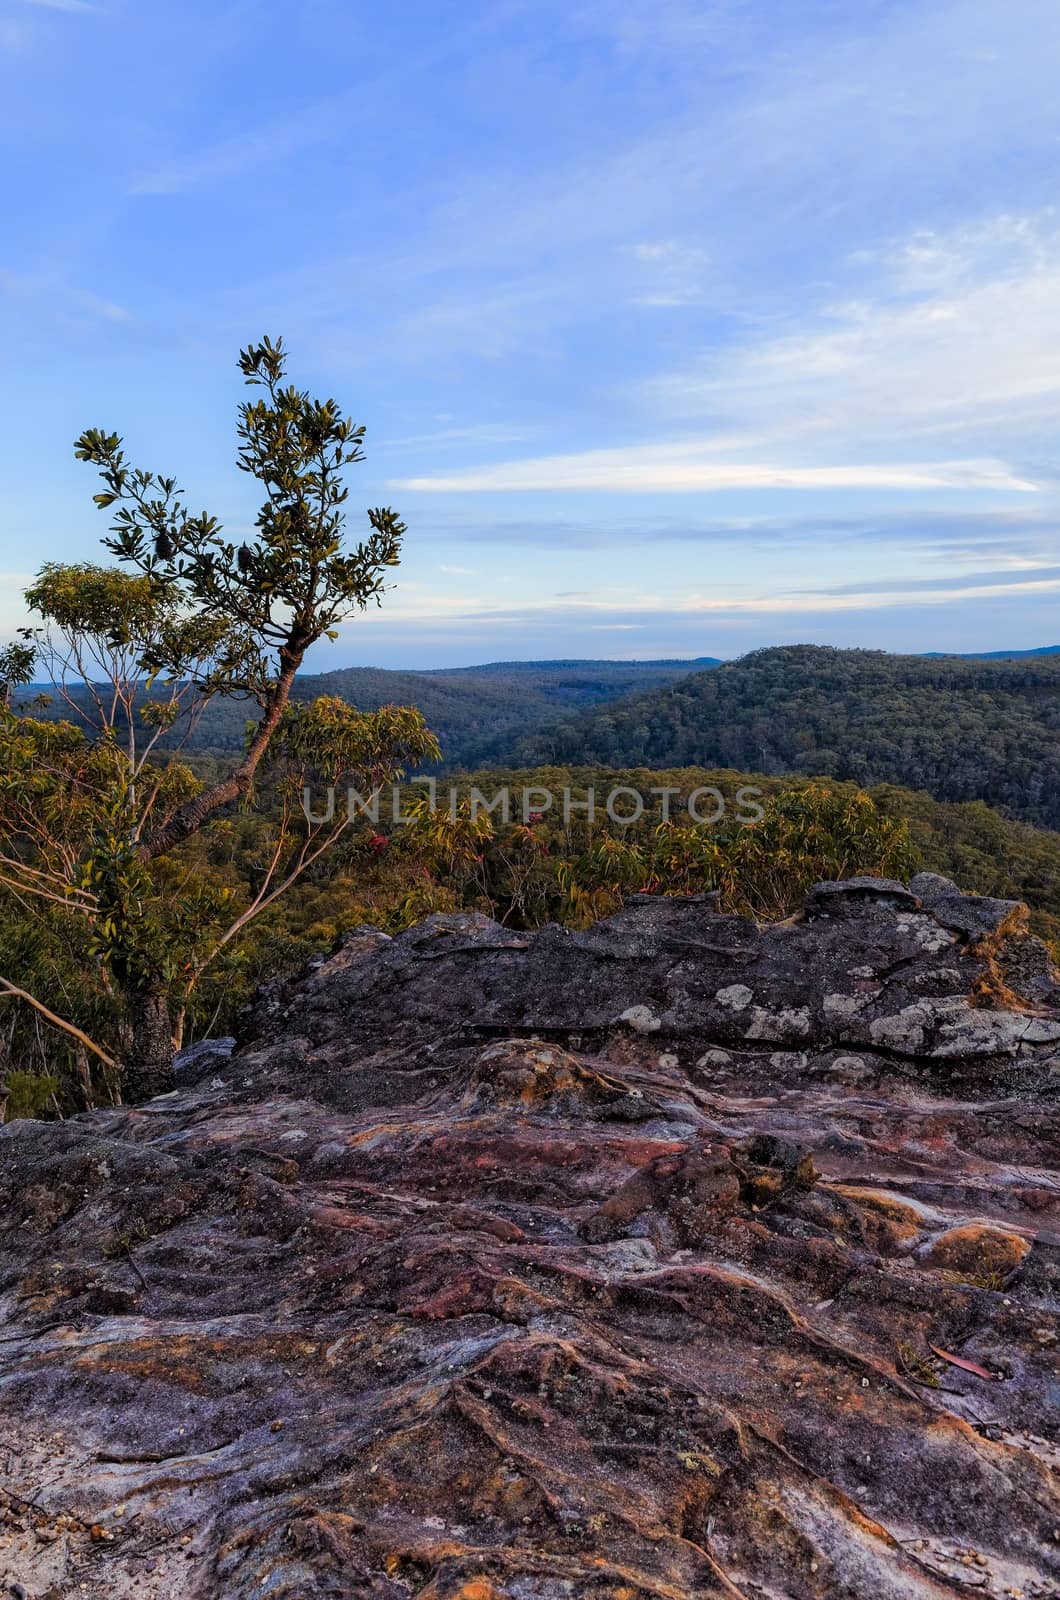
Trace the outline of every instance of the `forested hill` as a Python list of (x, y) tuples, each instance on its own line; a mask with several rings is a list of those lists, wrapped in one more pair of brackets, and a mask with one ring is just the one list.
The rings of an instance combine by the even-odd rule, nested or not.
[(579, 761), (618, 767), (725, 766), (777, 774), (794, 772), (922, 789), (947, 802), (980, 799), (1015, 816), (1055, 828), (1060, 826), (1060, 655), (1005, 660), (910, 656), (813, 646), (762, 649), (727, 665), (572, 716), (546, 731), (497, 743), (493, 759), (522, 766)]
[[(719, 665), (715, 657), (702, 658), (639, 661), (579, 660), (492, 663), (468, 668), (406, 671), (351, 667), (329, 673), (300, 675), (295, 682), (294, 699), (307, 700), (323, 695), (339, 697), (367, 711), (388, 704), (417, 705), (441, 743), (446, 766), (472, 766), (504, 736), (537, 732), (583, 708), (598, 707), (640, 689), (657, 687), (687, 676), (690, 670)], [(244, 743), (246, 724), (256, 708), (245, 701), (216, 701), (210, 705), (185, 747), (189, 751), (225, 753), (241, 750)], [(70, 711), (57, 697), (45, 715), (68, 716)], [(31, 693), (47, 686), (34, 685)]]

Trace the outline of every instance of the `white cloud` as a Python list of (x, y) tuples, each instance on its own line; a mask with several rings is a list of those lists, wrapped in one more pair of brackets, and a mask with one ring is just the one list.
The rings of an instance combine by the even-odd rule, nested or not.
[(868, 294), (811, 312), (807, 326), (701, 356), (690, 368), (650, 382), (647, 391), (658, 407), (686, 422), (692, 414), (709, 415), (767, 438), (817, 438), (867, 453), (884, 441), (923, 439), (925, 432), (989, 441), (992, 454), (1003, 439), (1017, 452), (1025, 453), (1035, 426), (1052, 431), (1060, 390), (1060, 228), (1051, 212), (1037, 217), (1001, 216), (943, 233), (918, 232), (875, 259), (864, 254), (857, 260), (883, 271)]
[(807, 490), (849, 489), (922, 490), (933, 489), (1035, 491), (1037, 484), (1014, 474), (1003, 462), (988, 459), (914, 463), (796, 466), (750, 462), (727, 462), (705, 459), (708, 446), (698, 442), (690, 444), (602, 450), (517, 461), (446, 475), (395, 480), (393, 487), (408, 491), (445, 492), (596, 491), (619, 493), (713, 491), (740, 489), (784, 489)]

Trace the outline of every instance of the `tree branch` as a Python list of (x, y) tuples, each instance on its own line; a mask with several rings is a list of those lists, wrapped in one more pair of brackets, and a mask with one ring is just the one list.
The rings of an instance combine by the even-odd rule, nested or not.
[(74, 1037), (87, 1049), (94, 1053), (108, 1068), (118, 1071), (118, 1063), (90, 1039), (90, 1037), (74, 1024), (58, 1016), (28, 992), (0, 976), (0, 994), (6, 994), (26, 1002), (52, 1025)]

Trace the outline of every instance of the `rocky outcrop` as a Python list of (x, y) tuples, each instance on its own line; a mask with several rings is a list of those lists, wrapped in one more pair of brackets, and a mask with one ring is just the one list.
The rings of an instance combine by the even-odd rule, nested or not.
[(1057, 1422), (1060, 992), (1016, 905), (970, 897), (926, 874), (908, 887), (867, 878), (815, 887), (802, 917), (766, 930), (718, 912), (710, 901), (641, 897), (587, 932), (516, 933), (477, 916), (435, 916), (396, 939), (361, 929), (299, 983), (261, 993), (234, 1051), (202, 1051), (182, 1066), (177, 1092), (142, 1106), (53, 1124), (11, 1123), (0, 1136), (0, 1573), (13, 1594), (129, 1598), (371, 1597), (375, 1600), (673, 1600), (704, 1596), (935, 1600), (944, 1596), (1047, 1597), (1060, 1583)]

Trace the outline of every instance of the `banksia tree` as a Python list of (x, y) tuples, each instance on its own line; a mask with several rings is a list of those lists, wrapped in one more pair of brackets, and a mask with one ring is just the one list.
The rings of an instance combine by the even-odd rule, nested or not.
[[(130, 465), (119, 434), (91, 428), (76, 441), (76, 457), (98, 468), (103, 485), (94, 502), (113, 517), (104, 546), (120, 562), (117, 568), (47, 565), (26, 596), (40, 622), (0, 665), (5, 681), (0, 739), (8, 744), (8, 780), (0, 796), (0, 889), (88, 928), (85, 947), (123, 1020), (117, 1059), (10, 977), (0, 984), (115, 1067), (126, 1099), (140, 1099), (168, 1088), (183, 1003), (213, 956), (308, 868), (349, 823), (346, 817), (314, 825), (291, 800), (297, 784), (312, 775), (364, 784), (390, 781), (409, 763), (438, 756), (437, 745), (416, 710), (389, 708), (369, 715), (340, 704), (292, 705), (291, 687), (310, 647), (384, 595), (389, 571), (398, 564), (405, 526), (390, 508), (368, 509), (366, 534), (351, 546), (346, 539), (347, 469), (363, 460), (363, 433), (332, 399), (318, 400), (287, 381), (284, 346), (267, 338), (239, 353), (240, 370), (256, 395), (239, 406), (237, 465), (264, 490), (252, 538), (233, 542), (208, 512), (192, 513), (175, 479)], [(232, 907), (208, 885), (174, 873), (170, 862), (199, 831), (249, 794), (266, 767), (281, 797), (271, 856), (248, 904)], [(182, 763), (156, 759), (163, 741), (170, 759), (210, 699), (240, 697), (256, 710), (243, 753), (222, 774), (203, 784)], [(34, 653), (70, 718), (59, 726), (13, 715), (10, 685), (29, 680)]]

